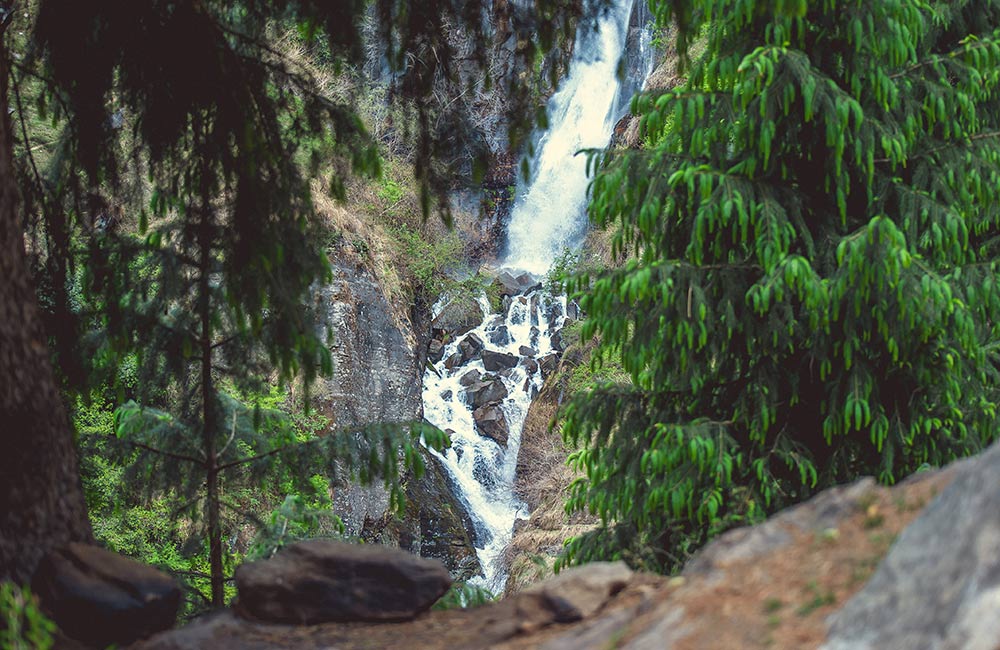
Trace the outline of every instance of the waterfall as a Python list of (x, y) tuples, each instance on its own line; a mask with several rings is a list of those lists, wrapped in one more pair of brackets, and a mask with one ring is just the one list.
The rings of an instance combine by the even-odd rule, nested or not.
[[(613, 0), (608, 11), (600, 16), (595, 29), (581, 29), (577, 36), (569, 74), (548, 104), (549, 128), (537, 141), (531, 168), (534, 174), (517, 195), (508, 228), (508, 247), (498, 279), (503, 288), (503, 309), (496, 315), (484, 295), (478, 299), (486, 318), (480, 326), (438, 347), (433, 368), (425, 372), (423, 394), (425, 419), (451, 434), (452, 447), (439, 455), (473, 521), (473, 538), (484, 573), (478, 582), (495, 593), (502, 592), (507, 578), (499, 561), (512, 536), (515, 521), (531, 514), (512, 492), (521, 433), (530, 403), (562, 352), (560, 330), (575, 312), (564, 296), (553, 296), (544, 291), (539, 280), (562, 251), (578, 249), (586, 233), (587, 161), (580, 149), (607, 147), (617, 118), (623, 111), (621, 95), (637, 90), (648, 71), (651, 52), (640, 52), (641, 70), (626, 75), (627, 88), (617, 74), (628, 40), (638, 40), (633, 49), (648, 43), (648, 29), (640, 39), (629, 39), (629, 23), (636, 0)], [(447, 295), (435, 308), (435, 318), (448, 302)]]

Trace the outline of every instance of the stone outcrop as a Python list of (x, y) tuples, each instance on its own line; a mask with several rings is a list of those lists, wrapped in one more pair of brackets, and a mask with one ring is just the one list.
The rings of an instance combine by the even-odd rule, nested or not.
[[(376, 279), (366, 270), (334, 263), (334, 280), (317, 295), (320, 306), (325, 309), (334, 335), (331, 351), (334, 361), (333, 377), (316, 383), (314, 390), (318, 410), (330, 418), (334, 427), (359, 427), (369, 423), (417, 421), (424, 417), (421, 390), (424, 363), (419, 352), (418, 339), (410, 322), (399, 318), (385, 297)], [(367, 486), (344, 480), (337, 482), (333, 494), (334, 510), (344, 522), (346, 535), (372, 542), (404, 547), (439, 559), (460, 578), (479, 573), (478, 562), (469, 562), (476, 555), (469, 536), (456, 533), (466, 515), (464, 506), (451, 490), (440, 490), (440, 470), (436, 467), (419, 477), (407, 475), (400, 477), (410, 501), (401, 521), (391, 512), (389, 493), (381, 483)]]
[(157, 569), (92, 545), (72, 543), (44, 556), (33, 578), (32, 589), (39, 597), (45, 609), (64, 634), (90, 645), (104, 647), (113, 644), (126, 644), (172, 627), (176, 619), (181, 599), (181, 591), (175, 580)]
[(496, 352), (488, 350), (483, 350), (481, 356), (483, 363), (485, 369), (490, 372), (496, 372), (508, 368), (512, 368), (516, 366), (519, 360), (517, 356), (501, 352)]
[(322, 540), (311, 540), (286, 547), (273, 558), (243, 565), (237, 569), (235, 576), (238, 593), (236, 612), (244, 618), (268, 623), (293, 623), (310, 625), (327, 622), (376, 621), (396, 621), (409, 619), (428, 609), (450, 586), (451, 580), (447, 571), (440, 562), (418, 558), (407, 552), (378, 545), (358, 545)]
[(995, 446), (978, 458), (962, 463), (954, 480), (911, 526), (904, 530), (867, 585), (831, 618), (830, 636), (821, 650), (944, 650), (954, 648), (1000, 648), (1000, 618), (997, 614), (1000, 601), (1000, 447)]

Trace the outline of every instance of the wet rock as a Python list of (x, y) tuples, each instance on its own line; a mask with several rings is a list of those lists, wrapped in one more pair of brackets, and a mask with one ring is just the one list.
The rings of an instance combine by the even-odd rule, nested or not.
[(509, 379), (513, 377), (516, 371), (512, 368), (504, 368), (497, 372), (497, 375), (505, 379)]
[(461, 357), (461, 361), (459, 365), (463, 365), (472, 359), (477, 358), (484, 348), (485, 344), (481, 338), (474, 333), (470, 333), (460, 342), (458, 346)]
[(428, 345), (427, 359), (432, 363), (436, 363), (440, 362), (444, 354), (445, 346), (442, 341), (435, 339), (431, 339)]
[(531, 296), (529, 302), (530, 324), (534, 326), (539, 326), (539, 300), (537, 294)]
[(459, 352), (455, 352), (446, 359), (444, 365), (446, 369), (451, 370), (462, 365), (463, 363), (463, 355)]
[(575, 320), (579, 319), (580, 312), (579, 305), (574, 301), (568, 301), (566, 309), (566, 316), (571, 319)]
[(471, 369), (460, 377), (459, 380), (460, 385), (468, 387), (480, 381), (484, 375), (477, 369)]
[(311, 624), (339, 621), (396, 621), (407, 620), (428, 609), (449, 587), (452, 581), (445, 567), (438, 561), (419, 558), (403, 550), (377, 545), (357, 545), (325, 540), (309, 540), (286, 547), (272, 559), (244, 564), (237, 569), (235, 576), (238, 592), (237, 613), (242, 617), (261, 622)]
[(516, 366), (518, 362), (518, 358), (510, 354), (487, 350), (483, 350), (481, 354), (484, 367), (487, 371), (495, 372), (505, 368), (512, 368)]
[(551, 345), (553, 349), (559, 352), (563, 352), (565, 349), (561, 331), (557, 331), (551, 336), (550, 341)]
[(507, 327), (504, 324), (488, 334), (488, 338), (493, 345), (500, 346), (506, 346), (512, 342), (512, 338)]
[(537, 349), (539, 344), (540, 330), (536, 327), (533, 326), (529, 331), (529, 340), (530, 346)]
[(473, 412), (473, 416), (478, 432), (482, 435), (493, 440), (503, 447), (507, 445), (509, 434), (508, 424), (502, 410), (498, 404), (487, 404), (478, 408)]
[(523, 366), (530, 376), (539, 370), (539, 365), (537, 361), (533, 358), (526, 358), (522, 360)]
[(113, 644), (127, 644), (173, 626), (181, 600), (181, 589), (171, 577), (151, 567), (95, 546), (73, 543), (50, 552), (42, 559), (31, 586), (62, 631), (67, 635), (88, 644), (103, 647)]
[(527, 357), (534, 358), (537, 354), (537, 350), (531, 347), (525, 346), (521, 345), (523, 346), (519, 346), (518, 353), (523, 357)]
[(441, 398), (446, 401), (448, 401), (452, 400), (453, 396), (453, 391), (449, 389), (450, 390), (446, 390), (441, 393)]
[(551, 375), (558, 367), (558, 354), (550, 354), (539, 359), (539, 367), (540, 367), (543, 379)]
[(540, 287), (541, 285), (537, 278), (531, 274), (526, 272), (515, 275), (509, 271), (505, 270), (497, 274), (496, 282), (499, 286), (501, 295), (506, 296), (517, 296), (534, 290)]
[(474, 408), (479, 408), (488, 404), (500, 402), (508, 396), (508, 391), (504, 384), (501, 380), (494, 378), (494, 379), (483, 381), (479, 381), (473, 384), (466, 390), (467, 400)]
[(529, 394), (529, 399), (533, 400), (537, 397), (538, 393), (538, 389), (532, 382), (531, 378), (529, 376), (524, 382), (522, 386), (522, 391)]
[(452, 339), (460, 336), (475, 328), (482, 322), (485, 315), (479, 303), (470, 297), (462, 297), (449, 302), (432, 322), (433, 330), (443, 333), (447, 333)]
[[(419, 479), (407, 482), (405, 516), (401, 519), (393, 517), (392, 521), (398, 526), (397, 536), (401, 548), (420, 557), (440, 560), (455, 581), (466, 581), (480, 574), (482, 570), (475, 549), (475, 527), (466, 508), (456, 493), (450, 477), (439, 459), (422, 447), (418, 449), (424, 459), (425, 471)], [(455, 446), (455, 453), (461, 458), (462, 446)], [(448, 431), (449, 435), (453, 435), (455, 431)]]
[(561, 325), (560, 320), (563, 316), (561, 305), (557, 302), (552, 302), (547, 304), (545, 311), (545, 319), (549, 329), (553, 330), (557, 328)]

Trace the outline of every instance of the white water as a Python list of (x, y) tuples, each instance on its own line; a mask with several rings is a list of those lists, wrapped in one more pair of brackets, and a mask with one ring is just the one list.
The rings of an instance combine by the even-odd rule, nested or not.
[(587, 197), (586, 155), (580, 150), (607, 147), (616, 121), (615, 102), (620, 86), (616, 73), (623, 53), (633, 0), (617, 0), (606, 14), (599, 19), (597, 31), (583, 30), (578, 34), (569, 74), (548, 105), (549, 129), (538, 142), (536, 156), (531, 166), (534, 177), (516, 199), (508, 229), (508, 245), (505, 265), (539, 274), (545, 274), (555, 257), (567, 249), (578, 250), (586, 230), (584, 214)]
[[(425, 418), (434, 425), (451, 432), (452, 447), (438, 455), (453, 480), (474, 524), (477, 552), (485, 575), (476, 582), (496, 593), (502, 593), (507, 578), (500, 557), (510, 541), (515, 520), (529, 517), (528, 509), (512, 494), (522, 428), (531, 400), (544, 382), (538, 363), (518, 352), (522, 346), (533, 348), (537, 360), (553, 353), (552, 337), (566, 324), (567, 299), (536, 289), (526, 295), (514, 296), (505, 314), (492, 314), (484, 296), (479, 298), (487, 319), (472, 332), (485, 342), (485, 349), (515, 355), (519, 360), (515, 367), (501, 373), (488, 373), (488, 380), (501, 380), (509, 393), (500, 403), (510, 433), (505, 447), (478, 433), (468, 392), (459, 380), (473, 369), (486, 374), (481, 357), (448, 369), (445, 362), (457, 352), (466, 334), (446, 346), (442, 360), (424, 374), (423, 397)], [(606, 147), (617, 119), (616, 100), (621, 88), (616, 73), (624, 49), (630, 13), (635, 0), (615, 0), (610, 10), (598, 20), (598, 29), (578, 33), (570, 73), (548, 105), (549, 129), (538, 141), (532, 167), (535, 175), (517, 196), (508, 229), (508, 246), (504, 267), (529, 271), (537, 277), (545, 273), (563, 249), (578, 250), (585, 232), (587, 191), (586, 158), (579, 150)], [(501, 327), (507, 330), (510, 341), (494, 339)]]

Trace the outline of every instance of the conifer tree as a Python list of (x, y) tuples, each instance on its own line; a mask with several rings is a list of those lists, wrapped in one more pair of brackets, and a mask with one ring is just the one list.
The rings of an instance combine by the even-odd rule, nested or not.
[(685, 85), (669, 92), (639, 96), (635, 103), (646, 145), (641, 151), (611, 151), (598, 160), (589, 215), (598, 226), (612, 228), (614, 250), (630, 256), (623, 266), (573, 281), (587, 319), (583, 335), (599, 337), (601, 355), (618, 358), (631, 378), (627, 385), (603, 385), (575, 397), (564, 411), (566, 438), (583, 448), (571, 459), (586, 475), (573, 486), (567, 508), (595, 511), (603, 521), (600, 529), (569, 542), (567, 561), (621, 556), (635, 565), (668, 570), (714, 533), (802, 500), (821, 489), (871, 473), (887, 484), (976, 451), (995, 438), (1000, 300), (996, 277), (1000, 219), (1000, 2), (689, 0), (651, 2), (661, 24), (677, 18), (685, 38), (704, 40), (706, 52), (692, 63)]

